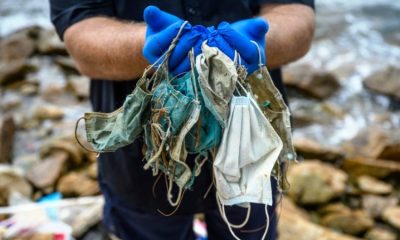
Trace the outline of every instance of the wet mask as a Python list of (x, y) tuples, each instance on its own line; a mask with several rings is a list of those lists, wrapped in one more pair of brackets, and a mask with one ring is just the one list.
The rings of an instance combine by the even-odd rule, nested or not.
[(88, 141), (96, 152), (105, 152), (114, 151), (121, 147), (122, 147), (131, 143), (137, 138), (142, 131), (142, 127), (144, 118), (144, 114), (152, 95), (145, 89), (145, 77), (144, 79), (139, 80), (136, 87), (131, 94), (127, 96), (122, 107), (111, 113), (91, 112), (85, 113), (84, 117), (87, 141)]
[(199, 75), (198, 79), (203, 99), (206, 107), (211, 112), (221, 125), (224, 128), (229, 114), (229, 102), (233, 94), (238, 76), (237, 74), (236, 67), (233, 61), (216, 47), (210, 47), (203, 41), (202, 48), (202, 54), (198, 55), (196, 59), (196, 69)]
[(227, 127), (224, 131), (223, 137), (216, 157), (214, 161), (214, 171), (216, 182), (217, 193), (223, 205), (230, 205), (246, 203), (260, 203), (272, 205), (272, 193), (270, 179), (272, 170), (282, 149), (282, 142), (277, 134), (269, 122), (262, 113), (257, 104), (250, 96), (241, 96), (232, 98), (230, 115)]
[(265, 66), (264, 66), (247, 77), (246, 81), (249, 85), (252, 93), (263, 112), (266, 117), (270, 120), (271, 124), (282, 140), (283, 144), (283, 149), (280, 155), (280, 159), (284, 162), (287, 161), (296, 160), (296, 153), (293, 146), (292, 139), (291, 127), (290, 118), (290, 114), (289, 110), (284, 101), (282, 96), (278, 90), (275, 86)]

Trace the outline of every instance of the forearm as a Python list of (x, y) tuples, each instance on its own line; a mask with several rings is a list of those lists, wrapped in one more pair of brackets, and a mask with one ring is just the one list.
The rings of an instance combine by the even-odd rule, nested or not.
[(268, 68), (272, 69), (296, 60), (305, 55), (310, 48), (313, 36), (315, 24), (315, 18), (313, 10), (309, 7), (301, 4), (267, 4), (262, 7), (260, 14), (263, 17), (269, 22), (269, 32), (267, 33), (266, 56)]
[(68, 51), (75, 61), (80, 72), (92, 78), (97, 78), (115, 80), (127, 80), (140, 77), (148, 63), (144, 58), (142, 54), (142, 49), (144, 44), (146, 27), (145, 23), (129, 23), (103, 17), (94, 17), (82, 21), (75, 24), (68, 28), (64, 35), (64, 40)]

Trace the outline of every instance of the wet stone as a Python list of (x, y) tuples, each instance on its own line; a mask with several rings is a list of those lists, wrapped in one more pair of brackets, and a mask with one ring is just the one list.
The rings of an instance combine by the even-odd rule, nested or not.
[(396, 66), (390, 66), (386, 68), (373, 74), (365, 79), (363, 83), (365, 87), (371, 90), (390, 96), (395, 97), (400, 99), (400, 83), (399, 79), (400, 73), (400, 68)]
[(364, 175), (357, 178), (358, 187), (364, 192), (374, 194), (389, 194), (393, 191), (393, 187), (391, 185), (367, 175)]
[(8, 201), (10, 196), (13, 192), (17, 192), (28, 198), (30, 198), (32, 193), (32, 188), (30, 184), (18, 173), (12, 169), (13, 168), (1, 166), (0, 169), (0, 206), (4, 206), (8, 205)]
[(351, 211), (346, 211), (335, 213), (328, 214), (321, 219), (321, 223), (325, 226), (348, 234), (355, 235), (359, 234), (373, 227), (374, 223), (373, 219), (369, 215), (366, 211), (362, 210), (349, 210)]
[(16, 81), (20, 81), (24, 79), (25, 75), (28, 73), (36, 70), (36, 68), (28, 63), (24, 60), (15, 60), (11, 62), (0, 62), (0, 85), (4, 85), (9, 84)]
[(43, 105), (38, 105), (34, 111), (33, 112), (33, 117), (39, 120), (44, 120), (48, 119), (53, 120), (59, 120), (63, 118), (64, 114), (64, 112), (62, 108), (54, 105), (48, 104), (41, 104)]
[(343, 163), (343, 167), (346, 172), (354, 176), (367, 175), (379, 178), (385, 177), (392, 174), (396, 174), (400, 173), (400, 162), (369, 158), (365, 157), (353, 157), (351, 158), (346, 158)]
[(379, 126), (371, 126), (361, 131), (350, 141), (345, 144), (345, 148), (348, 153), (354, 155), (358, 154), (367, 157), (374, 158), (378, 158), (392, 160), (400, 160), (400, 129), (385, 129)]
[(312, 97), (319, 99), (325, 99), (331, 97), (335, 92), (339, 90), (341, 86), (336, 76), (326, 71), (321, 70), (313, 68), (311, 65), (302, 64), (302, 65), (291, 66), (284, 69), (283, 74), (283, 79), (285, 84), (289, 87), (295, 88), (300, 91)]
[(84, 76), (82, 76), (72, 75), (68, 77), (68, 82), (74, 94), (77, 98), (82, 100), (85, 99), (89, 98), (89, 94), (90, 80), (88, 77)]
[(36, 188), (43, 189), (54, 186), (56, 182), (64, 171), (65, 169), (65, 165), (68, 159), (68, 154), (64, 152), (60, 151), (52, 154), (48, 156), (39, 163), (32, 167), (27, 173), (26, 177)]
[(382, 215), (382, 214), (387, 208), (391, 207), (395, 207), (398, 203), (399, 201), (397, 197), (393, 196), (383, 197), (385, 196), (368, 195), (368, 194), (362, 196), (361, 201), (362, 207), (372, 216), (376, 218)]
[(66, 50), (64, 43), (60, 40), (56, 33), (53, 29), (41, 29), (37, 43), (37, 48), (40, 54), (60, 54), (64, 55), (67, 53)]
[(8, 91), (1, 97), (0, 106), (0, 110), (4, 111), (5, 112), (15, 109), (21, 105), (23, 100), (21, 96), (20, 95), (15, 93), (15, 92)]
[(76, 74), (80, 73), (79, 72), (77, 69), (75, 62), (71, 57), (63, 56), (57, 56), (54, 60), (54, 62), (60, 66), (64, 71), (69, 72)]
[(323, 240), (356, 240), (357, 238), (344, 234), (342, 234), (330, 229), (316, 224), (312, 222), (303, 216), (303, 214), (298, 214), (298, 212), (303, 212), (293, 204), (289, 206), (284, 202), (282, 205), (281, 211), (279, 214), (278, 228), (279, 236), (279, 240)]
[(396, 207), (390, 207), (386, 208), (384, 212), (382, 214), (382, 219), (394, 227), (398, 230), (400, 230), (400, 207), (398, 206), (394, 206)]
[(305, 138), (294, 138), (293, 141), (294, 146), (298, 155), (302, 156), (306, 159), (319, 159), (327, 161), (335, 161), (340, 159), (344, 157), (342, 153), (338, 148), (325, 146), (318, 142), (311, 139)]
[(16, 130), (16, 126), (14, 120), (12, 116), (8, 116), (3, 118), (0, 117), (0, 163), (7, 163), (11, 161), (12, 155), (12, 150), (14, 146), (14, 138)]
[(73, 196), (87, 196), (99, 194), (100, 191), (98, 186), (97, 181), (91, 179), (84, 174), (82, 173), (71, 172), (61, 178), (57, 186), (57, 191), (61, 192), (64, 196), (72, 197)]
[(76, 142), (74, 138), (68, 137), (61, 137), (57, 138), (49, 139), (48, 141), (44, 142), (40, 150), (41, 156), (46, 157), (44, 156), (50, 155), (54, 152), (58, 152), (60, 151), (66, 153), (68, 156), (69, 161), (70, 165), (74, 166), (75, 167), (79, 166), (83, 163), (84, 153), (82, 149)]
[(97, 163), (95, 162), (91, 164), (90, 164), (86, 171), (87, 175), (91, 178), (93, 179), (97, 179), (98, 174), (98, 170)]
[(315, 160), (308, 160), (290, 167), (287, 174), (288, 180), (291, 184), (288, 195), (294, 200), (302, 204), (318, 204), (325, 203), (343, 194), (345, 190), (348, 177), (346, 173), (341, 170), (336, 168), (331, 165)]
[(387, 228), (379, 227), (375, 227), (371, 229), (365, 234), (365, 239), (370, 240), (397, 240), (396, 233), (391, 230)]
[(0, 60), (4, 62), (10, 62), (16, 60), (24, 60), (31, 56), (35, 50), (36, 44), (35, 42), (38, 34), (39, 28), (37, 27), (29, 27), (16, 32), (4, 38), (0, 43)]

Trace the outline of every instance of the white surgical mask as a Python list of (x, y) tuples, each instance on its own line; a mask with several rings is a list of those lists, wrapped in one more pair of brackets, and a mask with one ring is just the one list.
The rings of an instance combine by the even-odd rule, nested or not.
[[(234, 96), (231, 101), (230, 106), (230, 114), (227, 126), (224, 130), (222, 141), (214, 161), (214, 174), (218, 200), (224, 220), (229, 224), (225, 214), (224, 205), (237, 205), (245, 207), (250, 207), (250, 203), (259, 203), (272, 206), (273, 202), (273, 198), (270, 179), (272, 170), (278, 158), (283, 146), (282, 141), (266, 117), (262, 113), (254, 99), (248, 93), (247, 96)], [(244, 224), (237, 226), (230, 224), (230, 227), (242, 227)]]

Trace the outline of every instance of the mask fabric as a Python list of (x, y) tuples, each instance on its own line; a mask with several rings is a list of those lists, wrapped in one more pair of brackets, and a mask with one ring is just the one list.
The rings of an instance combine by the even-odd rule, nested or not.
[(222, 127), (225, 127), (229, 112), (229, 102), (233, 94), (238, 76), (237, 74), (236, 67), (232, 60), (217, 48), (215, 47), (210, 47), (203, 41), (202, 48), (202, 54), (198, 55), (196, 59), (196, 69), (199, 75), (198, 78), (202, 96), (206, 107), (214, 116), (218, 121)]
[(230, 114), (227, 127), (224, 131), (221, 143), (213, 165), (217, 199), (223, 219), (225, 220), (229, 227), (233, 236), (237, 238), (231, 229), (231, 227), (239, 228), (245, 225), (246, 221), (240, 225), (231, 225), (225, 215), (224, 205), (239, 205), (247, 208), (250, 213), (250, 203), (259, 203), (267, 205), (273, 205), (273, 199), (270, 179), (272, 170), (277, 160), (282, 149), (282, 142), (277, 134), (269, 122), (262, 113), (257, 104), (248, 93), (248, 96), (234, 96), (231, 101)]
[(296, 153), (292, 141), (292, 137), (289, 108), (286, 105), (281, 94), (275, 86), (268, 72), (267, 68), (264, 66), (247, 77), (245, 81), (265, 116), (270, 120), (271, 124), (280, 137), (283, 143), (283, 149), (280, 155), (279, 160), (282, 164), (276, 164), (277, 168), (275, 174), (278, 178), (278, 183), (280, 188), (283, 188), (286, 177), (285, 170), (280, 168), (285, 166), (281, 165), (286, 164), (291, 161), (296, 160)]
[(142, 131), (142, 127), (144, 120), (144, 112), (145, 112), (152, 95), (147, 91), (145, 86), (146, 78), (143, 78), (138, 81), (137, 85), (133, 92), (127, 96), (122, 107), (111, 113), (91, 112), (85, 113), (84, 117), (85, 121), (86, 136), (88, 141), (96, 152), (105, 152), (114, 151), (121, 147), (122, 147), (131, 143), (139, 136)]

